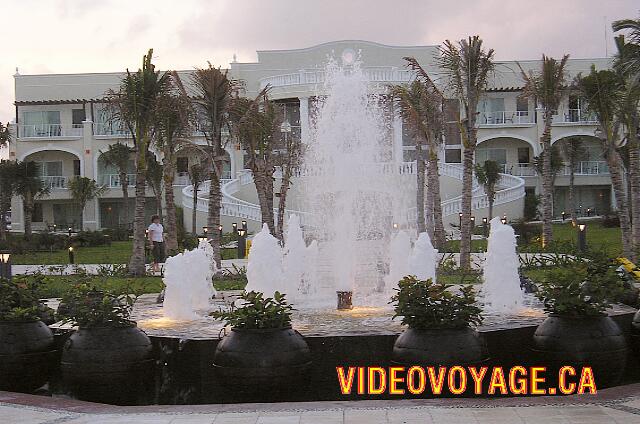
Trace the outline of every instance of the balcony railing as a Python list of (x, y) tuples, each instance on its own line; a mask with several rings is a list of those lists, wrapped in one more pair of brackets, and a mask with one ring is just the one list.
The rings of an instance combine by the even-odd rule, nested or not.
[(525, 177), (536, 176), (536, 171), (534, 165), (529, 163), (505, 163), (503, 164), (499, 164), (501, 168), (501, 172), (505, 174), (521, 177)]
[(527, 111), (497, 111), (495, 112), (486, 112), (482, 114), (480, 125), (496, 126), (497, 125), (510, 125), (529, 124), (533, 123), (533, 116)]
[[(106, 174), (102, 176), (102, 184), (109, 188), (119, 188), (122, 186), (119, 174)], [(128, 187), (134, 187), (136, 179), (136, 174), (127, 174), (127, 179)]]
[(94, 135), (101, 136), (124, 137), (129, 137), (130, 133), (128, 129), (122, 126), (116, 124), (108, 123), (102, 123), (98, 122), (93, 124)]
[(18, 138), (45, 138), (68, 137), (78, 137), (82, 136), (82, 124), (75, 124), (70, 127), (66, 127), (60, 124), (40, 124), (36, 125), (18, 125)]
[(569, 109), (561, 112), (555, 116), (554, 121), (556, 123), (571, 123), (593, 125), (598, 123), (596, 114), (579, 109)]
[[(609, 169), (608, 164), (604, 161), (580, 161), (574, 168), (574, 175), (600, 175), (609, 174)], [(564, 166), (561, 174), (566, 176), (570, 175), (570, 166)]]
[(68, 188), (68, 183), (69, 177), (63, 176), (42, 176), (41, 179), (45, 187), (52, 189), (64, 189)]

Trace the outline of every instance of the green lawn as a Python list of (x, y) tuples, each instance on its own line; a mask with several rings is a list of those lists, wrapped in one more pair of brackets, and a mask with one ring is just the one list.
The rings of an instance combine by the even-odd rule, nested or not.
[[(87, 247), (78, 247), (74, 248), (75, 260), (75, 264), (124, 264), (128, 263), (132, 250), (132, 241), (116, 241), (109, 246)], [(65, 264), (69, 263), (68, 250), (59, 250), (51, 252), (34, 252), (12, 255), (12, 264), (42, 264), (46, 265), (59, 264)], [(222, 249), (222, 259), (233, 259), (237, 258), (237, 253), (236, 249)]]

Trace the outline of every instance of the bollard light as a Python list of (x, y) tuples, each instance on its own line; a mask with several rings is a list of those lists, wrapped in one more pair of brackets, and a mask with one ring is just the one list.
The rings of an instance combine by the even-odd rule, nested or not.
[(562, 221), (563, 222), (565, 221), (566, 215), (565, 211), (562, 211), (561, 215)]
[(471, 227), (472, 229), (475, 228), (475, 216), (471, 216), (470, 220), (471, 222)]
[(2, 250), (0, 253), (0, 278), (6, 279), (10, 281), (12, 278), (11, 254), (11, 252), (7, 250)]
[(245, 235), (246, 237), (247, 232), (245, 229), (241, 228), (237, 230), (238, 239), (237, 242), (237, 255), (238, 259), (243, 259), (245, 258), (246, 248), (246, 240)]
[(502, 224), (506, 225), (508, 221), (507, 222), (507, 217), (505, 213), (501, 219)]
[(592, 212), (592, 208), (587, 208), (587, 211), (586, 212), (588, 217), (590, 217)]
[(399, 226), (397, 222), (396, 224), (395, 221), (392, 225), (393, 229), (396, 230), (400, 227)]
[(203, 227), (203, 232), (205, 236), (208, 234), (208, 227), (206, 226)]
[(73, 245), (68, 248), (68, 252), (69, 262), (70, 264), (74, 264), (75, 262), (75, 257)]
[(232, 229), (234, 233), (237, 233), (238, 225), (238, 224), (234, 222), (233, 224), (232, 222)]
[(247, 222), (248, 221), (244, 220), (240, 223), (242, 224), (242, 229), (246, 231), (248, 227), (247, 226)]
[(462, 218), (463, 214), (461, 211), (459, 214), (459, 226), (461, 227), (462, 222)]
[(483, 233), (486, 238), (488, 235), (488, 230), (487, 226), (488, 222), (488, 218), (487, 217), (483, 217), (482, 219), (483, 223)]
[(218, 226), (219, 231), (219, 235), (221, 239), (222, 238), (223, 232), (223, 226), (221, 225)]
[(586, 233), (587, 227), (585, 224), (582, 224), (578, 225), (578, 249), (580, 252), (584, 252), (587, 250), (587, 246)]

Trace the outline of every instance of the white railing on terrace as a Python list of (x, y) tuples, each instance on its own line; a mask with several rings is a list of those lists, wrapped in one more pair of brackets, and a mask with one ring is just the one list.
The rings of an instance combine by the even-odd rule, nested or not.
[(124, 137), (129, 137), (130, 135), (129, 130), (122, 126), (116, 124), (108, 123), (104, 123), (98, 122), (93, 124), (93, 131), (94, 135), (99, 136)]
[[(122, 186), (119, 174), (105, 174), (101, 176), (101, 180), (102, 184), (109, 188), (119, 188)], [(136, 174), (127, 174), (127, 183), (128, 187), (135, 187), (136, 178)]]
[(572, 123), (589, 125), (593, 125), (597, 124), (597, 118), (595, 114), (579, 109), (569, 109), (562, 112), (562, 111), (554, 117), (554, 123)]
[(537, 175), (536, 170), (534, 165), (529, 163), (505, 163), (500, 165), (501, 171), (502, 173), (516, 176), (521, 177), (529, 177)]
[[(606, 161), (580, 161), (574, 168), (574, 175), (604, 175), (609, 174), (609, 169), (608, 165)], [(564, 166), (560, 174), (566, 175), (566, 176), (570, 175), (570, 169), (568, 166)]]
[(485, 112), (481, 114), (480, 125), (495, 126), (508, 125), (531, 124), (533, 123), (533, 115), (526, 111), (497, 111), (493, 112)]
[(63, 176), (41, 176), (41, 179), (45, 187), (52, 189), (64, 189), (68, 188), (68, 183), (69, 177)]
[[(325, 79), (325, 70), (302, 70), (297, 73), (283, 74), (260, 79), (260, 88), (265, 88), (268, 84), (272, 87), (282, 87), (306, 84), (317, 84), (324, 83)], [(363, 72), (368, 81), (374, 83), (388, 83), (408, 82), (412, 80), (415, 74), (413, 71), (395, 68), (375, 68), (364, 68)]]
[(78, 137), (82, 136), (82, 124), (75, 124), (69, 127), (64, 126), (60, 124), (42, 124), (38, 125), (18, 125), (18, 138), (44, 138), (67, 137)]

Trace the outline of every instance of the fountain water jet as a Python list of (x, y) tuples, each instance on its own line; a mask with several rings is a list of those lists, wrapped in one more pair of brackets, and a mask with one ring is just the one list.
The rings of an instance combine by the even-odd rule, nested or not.
[(409, 259), (408, 267), (409, 269), (409, 274), (414, 275), (421, 280), (432, 279), (434, 282), (436, 278), (436, 267), (438, 251), (433, 247), (428, 233), (422, 231), (415, 243)]
[(217, 270), (213, 258), (213, 249), (208, 242), (202, 241), (197, 248), (190, 251), (185, 251), (174, 256), (167, 258), (165, 268), (163, 281), (166, 287), (163, 305), (163, 313), (165, 317), (176, 320), (193, 320), (198, 318), (198, 311), (207, 312), (210, 300), (216, 293), (212, 283), (212, 278)]
[(514, 230), (511, 226), (503, 224), (498, 216), (489, 221), (491, 226), (486, 257), (483, 272), (484, 283), (483, 288), (485, 306), (494, 311), (505, 314), (515, 313), (522, 308), (523, 300), (523, 294), (520, 288), (520, 281), (518, 272), (519, 260), (516, 250), (516, 239)]
[(268, 296), (272, 296), (275, 291), (281, 291), (283, 292), (289, 288), (284, 286), (283, 271), (283, 252), (278, 240), (269, 231), (267, 224), (264, 224), (262, 230), (254, 236), (251, 247), (247, 267), (247, 277), (248, 283), (246, 287), (246, 291), (252, 291), (261, 292)]
[(409, 236), (404, 230), (399, 230), (392, 239), (390, 245), (390, 250), (389, 273), (385, 278), (385, 288), (388, 296), (395, 294), (393, 289), (398, 287), (398, 282), (405, 276), (410, 274), (409, 267), (409, 258), (411, 254), (411, 241)]

